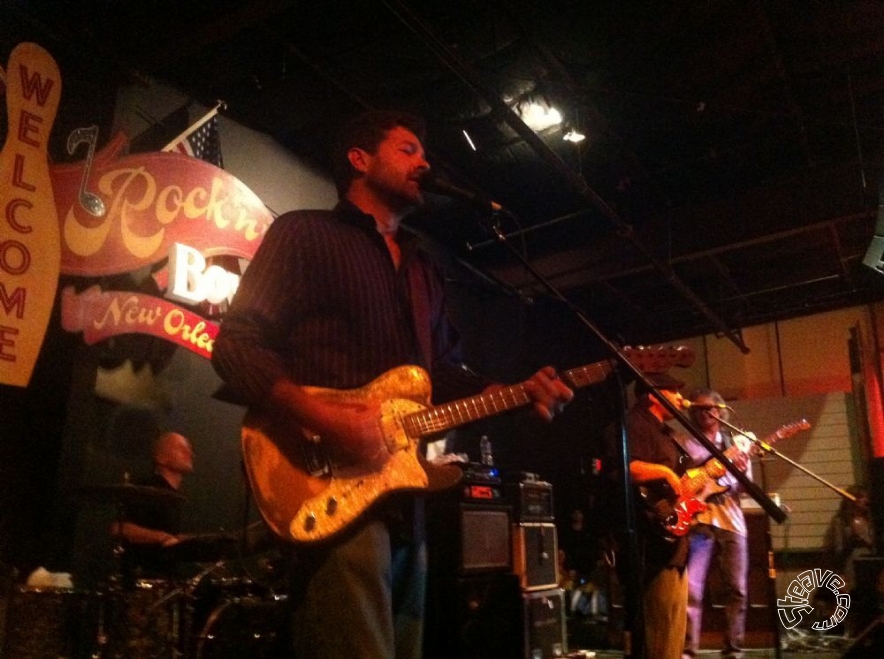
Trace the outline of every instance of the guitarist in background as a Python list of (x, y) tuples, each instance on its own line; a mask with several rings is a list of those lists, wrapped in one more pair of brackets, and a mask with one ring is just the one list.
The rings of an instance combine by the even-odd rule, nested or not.
[[(332, 154), (340, 200), (335, 209), (289, 212), (274, 220), (243, 278), (214, 345), (213, 365), (226, 383), (248, 406), (268, 408), (290, 429), (295, 442), (304, 428), (319, 438), (335, 464), (363, 465), (371, 472), (390, 458), (381, 430), (379, 404), (370, 400), (344, 405), (313, 396), (306, 386), (345, 390), (360, 388), (394, 367), (412, 363), (428, 369), (434, 384), (434, 404), (481, 392), (493, 386), (462, 367), (456, 333), (447, 321), (442, 275), (411, 235), (399, 229), (404, 215), (424, 202), (419, 184), (430, 168), (423, 149), (423, 123), (407, 114), (372, 111), (355, 117), (341, 129)], [(298, 659), (375, 658), (417, 658), (421, 656), (426, 567), (421, 498), (416, 495), (401, 492), (387, 498), (339, 536), (324, 543), (298, 548), (296, 565), (291, 569), (294, 649)], [(549, 366), (536, 373), (523, 385), (538, 414), (549, 420), (574, 395)]]
[[(726, 471), (717, 484), (729, 488), (724, 492), (714, 494), (706, 499), (707, 509), (696, 516), (697, 523), (689, 534), (690, 549), (688, 565), (689, 584), (687, 630), (684, 652), (685, 657), (695, 657), (700, 646), (705, 585), (711, 562), (716, 559), (724, 590), (726, 626), (722, 656), (731, 659), (742, 658), (747, 604), (747, 578), (748, 572), (747, 527), (740, 503), (741, 486), (734, 476)], [(723, 452), (735, 444), (732, 434), (721, 428), (719, 418), (728, 420), (728, 411), (720, 394), (710, 389), (701, 388), (691, 392), (689, 413), (694, 423), (714, 445)], [(692, 463), (689, 467), (699, 467), (713, 457), (694, 437), (688, 435), (683, 440), (683, 447), (690, 454)], [(751, 465), (746, 452), (732, 451), (734, 465), (751, 478)]]
[[(647, 510), (639, 512), (637, 530), (640, 555), (641, 595), (641, 612), (638, 629), (644, 629), (644, 659), (677, 659), (681, 656), (685, 631), (688, 581), (685, 572), (688, 549), (687, 537), (666, 538), (654, 514)], [(664, 490), (671, 500), (681, 496), (681, 477), (687, 467), (688, 457), (675, 440), (673, 428), (666, 423), (674, 417), (656, 396), (661, 395), (677, 408), (681, 406), (682, 396), (678, 391), (684, 384), (665, 372), (647, 376), (659, 390), (659, 394), (637, 381), (634, 392), (636, 400), (626, 415), (626, 432), (630, 459), (629, 474), (633, 485)], [(618, 566), (625, 567), (625, 561), (618, 559)]]

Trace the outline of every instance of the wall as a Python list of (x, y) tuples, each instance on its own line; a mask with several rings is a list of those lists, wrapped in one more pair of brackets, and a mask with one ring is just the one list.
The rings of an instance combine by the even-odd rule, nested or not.
[[(54, 566), (72, 570), (80, 586), (101, 582), (114, 567), (111, 543), (106, 531), (117, 510), (111, 501), (75, 495), (85, 486), (120, 483), (127, 473), (134, 479), (150, 470), (149, 443), (156, 428), (180, 431), (190, 438), (195, 452), (195, 471), (184, 482), (183, 526), (187, 532), (233, 534), (258, 516), (250, 502), (240, 456), (240, 423), (244, 409), (212, 398), (221, 383), (207, 359), (165, 343), (145, 349), (151, 339), (135, 336), (128, 344), (138, 356), (153, 354), (153, 360), (131, 359), (108, 366), (104, 363), (111, 346), (78, 346), (74, 380), (70, 389), (59, 474), (56, 520), (57, 550), (50, 560)], [(312, 207), (331, 208), (337, 201), (337, 192), (329, 180), (263, 134), (243, 127), (221, 114), (219, 128), (225, 170), (236, 176), (253, 190), (276, 215), (287, 210)], [(121, 130), (133, 138), (150, 128), (150, 118), (163, 118), (188, 100), (174, 90), (156, 83), (146, 87), (131, 87), (120, 90), (113, 132)], [(192, 121), (204, 115), (207, 109), (193, 104), (188, 110)], [(117, 337), (115, 353), (125, 354), (124, 339)]]

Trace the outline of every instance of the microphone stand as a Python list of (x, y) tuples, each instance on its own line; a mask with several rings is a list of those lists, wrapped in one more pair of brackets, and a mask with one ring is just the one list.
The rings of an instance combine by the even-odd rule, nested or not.
[[(531, 275), (550, 295), (565, 305), (584, 326), (600, 341), (605, 345), (609, 353), (631, 374), (648, 389), (659, 393), (659, 388), (637, 367), (628, 359), (621, 347), (607, 338), (602, 330), (579, 308), (568, 299), (528, 261), (522, 253), (510, 244), (497, 221), (497, 213), (492, 210), (486, 229), (492, 231), (498, 242), (508, 249)], [(723, 465), (768, 515), (780, 524), (788, 517), (767, 495), (728, 459), (720, 449), (711, 442), (693, 422), (683, 414), (681, 410), (661, 394), (655, 397), (685, 429)], [(641, 599), (637, 560), (639, 553), (634, 515), (626, 515), (629, 565), (629, 583), (625, 584), (627, 600), (636, 603), (632, 610), (637, 610)], [(623, 487), (626, 511), (634, 510), (634, 500), (629, 473), (629, 450), (624, 427), (621, 438), (623, 463), (622, 468), (624, 483)], [(625, 657), (642, 656), (633, 653), (635, 643), (643, 648), (640, 630), (627, 624), (624, 642)]]
[(842, 497), (853, 502), (856, 502), (856, 497), (848, 492), (831, 483), (822, 477), (779, 452), (770, 445), (756, 438), (751, 434), (721, 418), (716, 416), (719, 422), (736, 432), (743, 435), (764, 452), (774, 456), (786, 462), (790, 465), (798, 469), (834, 491)]

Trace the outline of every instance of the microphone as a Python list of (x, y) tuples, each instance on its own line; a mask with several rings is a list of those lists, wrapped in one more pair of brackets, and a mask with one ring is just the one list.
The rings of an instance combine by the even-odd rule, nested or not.
[(729, 406), (723, 403), (695, 403), (691, 401), (687, 400), (681, 400), (681, 406), (686, 409), (693, 407), (699, 409), (730, 409)]
[(445, 196), (462, 199), (469, 202), (480, 209), (500, 213), (510, 213), (501, 204), (470, 190), (465, 189), (437, 177), (432, 174), (428, 173), (419, 179), (419, 185), (422, 191)]

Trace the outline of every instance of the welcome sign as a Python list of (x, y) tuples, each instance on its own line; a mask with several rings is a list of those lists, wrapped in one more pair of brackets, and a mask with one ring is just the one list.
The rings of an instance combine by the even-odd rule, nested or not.
[(0, 382), (21, 386), (27, 385), (40, 350), (54, 302), (60, 266), (60, 234), (48, 164), (48, 141), (59, 103), (61, 91), (61, 77), (54, 60), (36, 44), (25, 43), (17, 46), (10, 55), (6, 89), (8, 131), (0, 158), (0, 202), (3, 214), (0, 226)]

